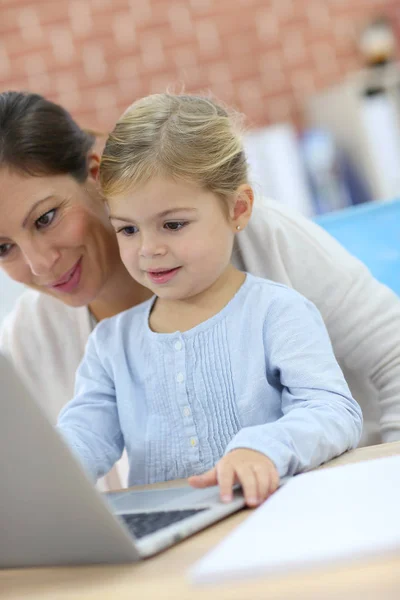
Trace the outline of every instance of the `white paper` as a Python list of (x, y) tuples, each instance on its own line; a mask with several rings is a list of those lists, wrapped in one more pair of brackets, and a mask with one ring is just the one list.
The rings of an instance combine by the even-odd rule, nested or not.
[(376, 555), (400, 548), (400, 456), (396, 456), (312, 472), (295, 477), (282, 487), (212, 551), (194, 566), (189, 575), (194, 582), (215, 582), (228, 578), (237, 578), (262, 574), (286, 573), (291, 570)]

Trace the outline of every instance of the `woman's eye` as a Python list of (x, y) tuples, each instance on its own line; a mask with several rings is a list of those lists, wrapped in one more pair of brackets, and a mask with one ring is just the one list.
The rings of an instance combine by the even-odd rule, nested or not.
[(4, 244), (0, 244), (0, 258), (6, 257), (8, 255), (12, 248), (12, 244), (10, 243), (2, 243)]
[(167, 230), (174, 231), (178, 231), (182, 229), (186, 224), (187, 226), (187, 222), (181, 221), (177, 222), (168, 222), (164, 224), (164, 226)]
[(51, 224), (54, 218), (56, 213), (56, 209), (51, 209), (51, 210), (45, 213), (38, 218), (35, 222), (36, 228), (39, 229), (44, 228)]
[(127, 226), (120, 229), (119, 229), (117, 233), (121, 233), (126, 236), (131, 236), (135, 234), (138, 230), (137, 231), (137, 227), (133, 226)]

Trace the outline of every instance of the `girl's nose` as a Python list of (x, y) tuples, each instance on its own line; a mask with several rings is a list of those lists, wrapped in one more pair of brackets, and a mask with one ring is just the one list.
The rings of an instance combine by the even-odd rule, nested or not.
[(140, 256), (144, 258), (151, 258), (155, 256), (165, 255), (166, 251), (165, 246), (159, 241), (157, 236), (143, 236), (141, 245), (140, 250)]

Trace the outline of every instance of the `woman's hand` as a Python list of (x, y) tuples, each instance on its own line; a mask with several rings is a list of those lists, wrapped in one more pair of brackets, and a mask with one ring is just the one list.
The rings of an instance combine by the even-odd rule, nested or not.
[(201, 488), (216, 485), (220, 485), (220, 494), (222, 502), (228, 502), (232, 500), (232, 489), (235, 482), (241, 484), (247, 505), (253, 507), (258, 505), (266, 499), (279, 487), (279, 474), (273, 462), (265, 455), (257, 451), (246, 449), (237, 449), (230, 452), (219, 461), (214, 468), (201, 475), (193, 476), (188, 479), (190, 485), (197, 488)]

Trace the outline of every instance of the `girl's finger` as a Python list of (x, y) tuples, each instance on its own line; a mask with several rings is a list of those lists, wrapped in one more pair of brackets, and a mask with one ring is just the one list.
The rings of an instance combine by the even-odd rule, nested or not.
[(275, 492), (278, 489), (280, 481), (280, 477), (278, 472), (275, 468), (269, 470), (269, 480), (270, 480), (268, 496)]
[(257, 506), (259, 503), (259, 493), (257, 480), (256, 475), (253, 469), (250, 465), (236, 467), (236, 474), (238, 479), (241, 484), (247, 505), (250, 506)]
[(272, 492), (271, 489), (271, 475), (270, 470), (263, 465), (254, 465), (253, 468), (257, 482), (258, 490), (258, 498), (260, 503), (264, 501)]
[(214, 468), (202, 474), (189, 477), (188, 480), (189, 485), (198, 488), (202, 488), (217, 485), (217, 481), (216, 468)]
[(233, 467), (227, 462), (222, 462), (217, 465), (217, 476), (218, 482), (220, 489), (220, 497), (223, 502), (230, 502), (233, 496), (232, 491), (235, 480), (235, 472)]

